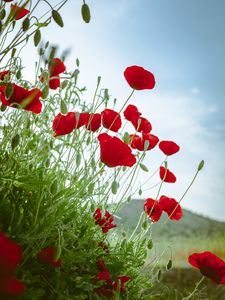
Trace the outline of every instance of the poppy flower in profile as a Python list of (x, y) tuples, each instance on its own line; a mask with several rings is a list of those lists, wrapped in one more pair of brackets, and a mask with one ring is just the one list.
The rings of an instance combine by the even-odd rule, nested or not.
[(13, 90), (12, 94), (11, 95), (7, 100), (6, 95), (6, 85), (4, 85), (0, 86), (0, 99), (3, 105), (12, 107), (17, 108), (19, 103), (20, 107), (28, 111), (30, 111), (36, 114), (40, 113), (42, 109), (42, 104), (40, 100), (41, 95), (42, 97), (42, 92), (37, 88), (36, 88), (29, 90), (19, 86), (15, 84), (12, 84)]
[(126, 291), (125, 284), (127, 282), (131, 279), (130, 278), (129, 276), (117, 276), (117, 280), (113, 283), (113, 289), (116, 290), (118, 289), (118, 286), (120, 286), (120, 293), (124, 293)]
[(110, 297), (110, 298), (114, 296), (114, 292), (118, 290), (118, 287), (121, 294), (122, 293), (126, 292), (125, 283), (129, 281), (131, 277), (127, 276), (118, 276), (116, 277), (116, 281), (113, 282), (110, 274), (106, 267), (104, 262), (103, 259), (99, 259), (98, 264), (99, 267), (101, 271), (98, 274), (94, 281), (105, 281), (105, 284), (100, 287), (96, 288), (95, 287), (95, 292), (99, 295), (101, 296)]
[(165, 154), (169, 156), (174, 154), (180, 150), (179, 144), (178, 146), (175, 142), (171, 141), (162, 141), (159, 143), (159, 147), (161, 151)]
[[(65, 72), (66, 68), (63, 62), (63, 61), (58, 58), (53, 58), (49, 63), (48, 67), (49, 73), (49, 82), (48, 84), (50, 89), (56, 90), (60, 85), (60, 79), (59, 75), (64, 72)], [(39, 76), (40, 80), (42, 83), (44, 80), (43, 76)]]
[[(136, 149), (140, 151), (147, 151), (153, 149), (157, 144), (159, 140), (158, 137), (152, 134), (146, 133), (148, 134), (142, 133), (142, 137), (139, 136), (135, 134), (131, 135), (130, 134), (131, 148)], [(148, 146), (145, 150), (146, 141), (148, 141)]]
[(54, 267), (61, 268), (62, 263), (61, 258), (60, 258), (56, 260), (55, 259), (54, 257), (56, 252), (56, 248), (54, 246), (51, 246), (44, 248), (39, 252), (37, 256), (40, 262), (49, 264), (53, 266)]
[(3, 81), (5, 80), (5, 76), (10, 75), (10, 71), (8, 70), (0, 72), (0, 80)]
[(111, 229), (117, 227), (117, 225), (112, 223), (114, 221), (114, 217), (107, 211), (105, 213), (103, 218), (102, 214), (102, 210), (99, 208), (97, 208), (94, 214), (95, 224), (99, 225), (102, 229), (102, 231), (104, 234), (106, 233)]
[(57, 115), (53, 121), (52, 128), (54, 132), (55, 132), (54, 137), (61, 135), (65, 135), (70, 133), (74, 130), (76, 126), (76, 122), (75, 113), (73, 112), (69, 112), (65, 115), (64, 115), (60, 113)]
[(163, 210), (162, 210), (161, 206), (158, 201), (151, 198), (147, 198), (144, 204), (144, 209), (146, 213), (147, 213), (149, 217), (152, 221), (153, 222), (157, 222), (160, 218), (162, 214)]
[(194, 253), (189, 256), (188, 260), (191, 265), (200, 270), (201, 274), (209, 278), (213, 281), (218, 284), (225, 284), (225, 261), (224, 261), (220, 258), (214, 254), (208, 251), (200, 253)]
[(175, 199), (171, 198), (168, 197), (163, 195), (163, 196), (160, 197), (159, 201), (159, 205), (160, 205), (162, 210), (167, 213), (168, 216), (170, 220), (174, 220), (179, 221), (182, 217), (183, 214), (182, 209), (180, 205)]
[(141, 114), (138, 110), (138, 108), (134, 105), (128, 105), (124, 112), (124, 113), (125, 120), (126, 118), (129, 122), (130, 121), (134, 118), (136, 119), (140, 117), (141, 115)]
[(12, 275), (15, 271), (19, 264), (21, 260), (22, 254), (22, 248), (17, 244), (12, 241), (2, 232), (0, 232), (0, 277), (5, 276)]
[[(100, 128), (101, 124), (101, 114), (97, 113), (90, 113), (92, 114), (88, 114), (88, 119), (86, 124), (85, 125), (88, 130), (94, 132), (98, 130)], [(84, 121), (86, 117), (84, 114)]]
[(124, 76), (131, 88), (138, 90), (153, 89), (155, 85), (155, 80), (154, 75), (150, 72), (144, 69), (143, 67), (137, 66), (134, 65), (134, 66), (127, 67), (124, 72)]
[(22, 18), (28, 14), (29, 12), (29, 10), (28, 10), (23, 7), (21, 7), (17, 5), (11, 4), (11, 15), (14, 16), (15, 19), (18, 20)]
[(22, 282), (17, 279), (13, 277), (4, 277), (0, 278), (0, 297), (2, 300), (1, 296), (7, 297), (14, 296), (18, 296), (24, 293), (26, 289), (26, 287)]
[(139, 132), (148, 133), (152, 130), (152, 126), (151, 124), (146, 118), (142, 117), (137, 117), (139, 118), (133, 118), (132, 117), (131, 122), (136, 130)]
[(125, 166), (131, 167), (136, 163), (136, 159), (134, 155), (133, 155), (130, 147), (118, 138), (116, 137), (112, 137), (106, 133), (101, 133), (103, 134), (99, 134), (98, 139), (100, 143), (100, 157), (101, 161), (107, 165), (108, 167)]
[(176, 181), (176, 177), (170, 170), (165, 168), (166, 167), (161, 166), (160, 169), (160, 176), (161, 180), (163, 180), (165, 182), (171, 183), (175, 183)]
[(106, 128), (112, 130), (110, 131), (119, 132), (117, 131), (121, 128), (122, 124), (121, 118), (119, 113), (113, 110), (109, 109), (105, 109), (105, 110), (101, 112), (102, 121), (102, 125)]

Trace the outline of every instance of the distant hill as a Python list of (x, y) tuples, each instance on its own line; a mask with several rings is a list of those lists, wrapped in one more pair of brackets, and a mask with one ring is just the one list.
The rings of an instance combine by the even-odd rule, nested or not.
[[(152, 224), (153, 235), (158, 231), (160, 227), (160, 238), (169, 237), (180, 237), (184, 238), (200, 236), (203, 237), (221, 236), (221, 235), (225, 237), (225, 223), (214, 220), (197, 214), (189, 211), (190, 210), (183, 209), (183, 218), (179, 221), (172, 221), (170, 220), (164, 225), (161, 224), (167, 219), (167, 215), (164, 212), (159, 222)], [(117, 219), (117, 223), (125, 230), (130, 233), (133, 231), (137, 224), (140, 215), (143, 211), (143, 207), (145, 200), (138, 199), (134, 199), (129, 203), (125, 204), (123, 208), (117, 214), (121, 219)], [(157, 239), (159, 236), (157, 233)]]

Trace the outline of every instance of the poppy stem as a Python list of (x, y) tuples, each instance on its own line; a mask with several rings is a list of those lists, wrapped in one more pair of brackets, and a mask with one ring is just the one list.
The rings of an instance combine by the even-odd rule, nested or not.
[(198, 289), (198, 288), (203, 281), (205, 277), (203, 275), (202, 277), (196, 285), (194, 289), (190, 295), (182, 299), (183, 300), (188, 300), (192, 298), (193, 295), (194, 297), (194, 295)]

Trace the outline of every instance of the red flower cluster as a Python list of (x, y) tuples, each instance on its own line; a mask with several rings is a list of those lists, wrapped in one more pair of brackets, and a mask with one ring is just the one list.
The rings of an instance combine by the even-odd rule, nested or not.
[(6, 85), (4, 85), (0, 86), (0, 99), (3, 105), (18, 108), (19, 103), (20, 107), (26, 109), (24, 110), (35, 112), (33, 113), (38, 114), (41, 112), (42, 108), (42, 104), (40, 101), (40, 97), (42, 96), (42, 92), (37, 88), (32, 89), (28, 90), (15, 84), (12, 84), (13, 91), (9, 98), (7, 100), (6, 93)]
[(22, 251), (21, 247), (17, 244), (13, 242), (8, 238), (7, 238), (3, 232), (0, 232), (0, 297), (16, 296), (21, 294), (24, 293), (25, 289), (25, 285), (20, 281), (13, 276), (13, 275), (21, 260), (22, 255)]
[(39, 252), (37, 256), (40, 261), (40, 262), (49, 264), (53, 266), (54, 267), (61, 268), (62, 263), (61, 258), (55, 260), (56, 248), (54, 246), (50, 246), (43, 249)]
[[(24, 17), (25, 16), (29, 13), (29, 10), (28, 10), (23, 7), (19, 7), (21, 6), (11, 4), (11, 15), (17, 20), (18, 20)], [(11, 2), (9, 1), (4, 1), (7, 2)]]
[(145, 213), (146, 212), (149, 216), (149, 217), (152, 221), (153, 222), (157, 222), (160, 218), (163, 212), (163, 211), (167, 213), (169, 218), (173, 220), (179, 221), (181, 219), (182, 215), (182, 209), (180, 205), (175, 199), (167, 197), (168, 196), (161, 196), (159, 200), (160, 201), (155, 200), (151, 198), (146, 199), (144, 206)]
[(134, 155), (132, 153), (130, 147), (118, 138), (116, 137), (112, 137), (106, 133), (103, 133), (98, 136), (98, 139), (100, 143), (100, 155), (101, 161), (107, 165), (109, 167), (123, 166), (127, 166), (131, 167), (136, 163), (136, 159)]
[(64, 135), (70, 133), (75, 129), (77, 129), (83, 126), (84, 126), (89, 130), (94, 132), (98, 130), (100, 128), (101, 124), (101, 115), (97, 113), (95, 114), (84, 113), (80, 113), (78, 118), (76, 120), (76, 113), (74, 112), (69, 112), (65, 115), (64, 115), (60, 113), (57, 115), (53, 121), (52, 128), (54, 132), (55, 132), (54, 137), (61, 135)]
[(155, 80), (154, 75), (150, 72), (146, 70), (142, 67), (138, 66), (129, 66), (131, 67), (127, 67), (124, 72), (124, 76), (131, 88), (138, 90), (153, 89), (155, 85)]
[(114, 218), (107, 210), (105, 213), (103, 218), (102, 214), (102, 210), (99, 208), (97, 208), (94, 214), (95, 224), (100, 226), (102, 228), (102, 232), (105, 234), (106, 233), (111, 229), (115, 227), (117, 227), (117, 225), (112, 223), (114, 219)]
[(161, 166), (160, 169), (160, 176), (161, 180), (164, 180), (162, 181), (170, 183), (174, 183), (176, 182), (176, 178), (175, 176), (170, 170), (165, 168), (166, 167)]
[(208, 252), (197, 253), (193, 253), (193, 254), (189, 256), (188, 260), (190, 264), (196, 268), (198, 268), (202, 274), (203, 275), (209, 278), (218, 284), (225, 284), (225, 261), (224, 261), (214, 254), (210, 252), (206, 251)]
[(105, 284), (100, 287), (96, 288), (95, 287), (95, 291), (98, 295), (108, 297), (113, 297), (115, 290), (116, 292), (119, 288), (120, 293), (124, 293), (126, 291), (125, 284), (127, 282), (131, 279), (130, 278), (129, 276), (117, 276), (116, 281), (113, 282), (110, 274), (106, 267), (104, 262), (103, 259), (99, 259), (98, 264), (99, 267), (101, 271), (100, 271), (95, 279), (95, 281), (105, 281)]

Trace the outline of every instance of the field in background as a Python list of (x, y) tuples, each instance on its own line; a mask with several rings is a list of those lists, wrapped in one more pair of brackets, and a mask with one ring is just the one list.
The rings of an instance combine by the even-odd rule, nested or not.
[[(156, 277), (159, 267), (162, 271), (162, 278), (159, 282), (156, 278), (154, 289), (149, 291), (151, 295), (154, 295), (154, 299), (177, 300), (181, 299), (193, 290), (196, 284), (201, 277), (200, 272), (189, 265), (187, 259), (190, 254), (196, 252), (211, 251), (220, 257), (225, 260), (225, 223), (216, 221), (193, 213), (187, 210), (183, 210), (183, 217), (179, 222), (170, 220), (164, 224), (167, 218), (165, 214), (158, 222), (153, 224), (149, 237), (153, 239), (153, 247), (149, 252), (146, 260), (146, 264), (150, 269), (155, 265)], [(143, 208), (144, 200), (133, 200), (123, 207), (118, 215), (121, 219), (116, 221), (129, 235), (135, 228)], [(225, 286), (218, 286), (206, 278), (200, 287), (199, 292), (191, 299), (212, 300), (225, 300)], [(172, 257), (173, 266), (171, 270), (166, 271), (166, 265)]]

